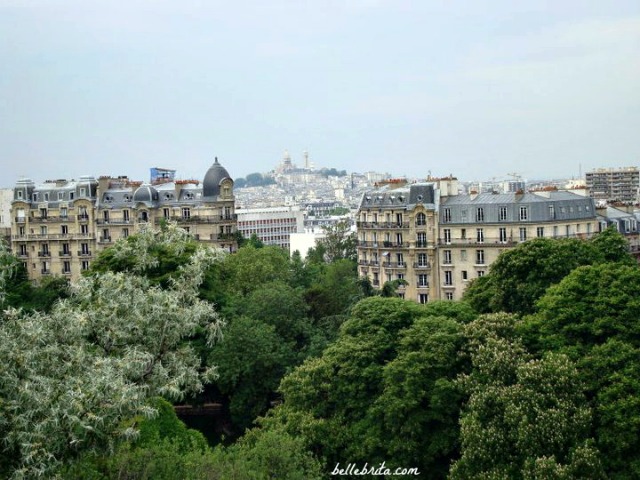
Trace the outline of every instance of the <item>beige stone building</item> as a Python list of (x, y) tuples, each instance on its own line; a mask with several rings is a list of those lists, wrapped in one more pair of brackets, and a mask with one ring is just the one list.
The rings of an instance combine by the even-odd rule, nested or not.
[(233, 180), (217, 159), (205, 174), (203, 181), (170, 181), (154, 184), (134, 182), (125, 177), (82, 177), (76, 181), (56, 180), (37, 185), (29, 179), (19, 180), (14, 188), (11, 209), (11, 248), (27, 267), (30, 278), (36, 279), (46, 275), (63, 275), (73, 279), (89, 268), (99, 252), (113, 244), (116, 240), (134, 233), (144, 225), (158, 226), (165, 221), (172, 221), (189, 231), (196, 240), (219, 246), (231, 252), (237, 249), (235, 204), (233, 192)]
[(459, 194), (457, 179), (450, 177), (411, 184), (401, 181), (384, 183), (363, 195), (358, 214), (358, 259), (360, 275), (369, 277), (375, 287), (380, 288), (386, 281), (404, 279), (408, 284), (397, 291), (400, 296), (422, 303), (435, 299), (449, 300), (460, 299), (469, 281), (487, 273), (491, 264), (504, 250), (535, 237), (573, 237), (588, 238), (598, 230), (594, 199), (562, 191), (521, 192), (474, 194)]

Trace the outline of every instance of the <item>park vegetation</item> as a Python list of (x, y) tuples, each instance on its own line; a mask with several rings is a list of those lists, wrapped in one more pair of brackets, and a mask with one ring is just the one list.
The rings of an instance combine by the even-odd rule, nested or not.
[[(640, 271), (622, 236), (608, 229), (591, 240), (534, 239), (502, 254), (486, 276), (473, 281), (462, 301), (418, 304), (396, 297), (397, 281), (377, 290), (357, 276), (355, 242), (345, 225), (338, 225), (303, 259), (251, 238), (232, 256), (199, 243), (173, 225), (164, 225), (160, 231), (145, 230), (104, 250), (85, 277), (72, 285), (55, 278), (36, 286), (28, 282), (19, 262), (5, 248), (0, 253), (0, 293), (3, 310), (0, 328), (0, 474), (3, 478), (138, 479), (328, 479), (336, 464), (385, 465), (389, 468), (417, 468), (424, 479), (639, 479), (640, 473)], [(176, 416), (173, 405), (220, 404), (220, 417), (187, 426)]]

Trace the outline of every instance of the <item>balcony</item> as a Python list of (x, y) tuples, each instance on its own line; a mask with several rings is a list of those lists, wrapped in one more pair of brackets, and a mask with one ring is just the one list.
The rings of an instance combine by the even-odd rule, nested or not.
[(112, 241), (112, 237), (110, 236), (106, 237), (99, 237), (98, 243), (111, 243)]
[(431, 268), (431, 264), (428, 262), (424, 263), (414, 263), (413, 266), (414, 269), (429, 269)]
[(382, 229), (409, 229), (409, 223), (387, 222), (356, 222), (357, 228), (362, 229), (373, 229), (377, 230)]
[(77, 216), (79, 221), (84, 222), (89, 220), (89, 214), (86, 214), (82, 213)]
[(44, 275), (49, 275), (51, 274), (51, 270), (47, 269), (41, 269), (41, 274)]
[(39, 251), (38, 253), (38, 257), (50, 257), (51, 255), (49, 251)]
[(59, 251), (59, 257), (71, 257), (71, 255), (72, 255), (70, 251)]
[(132, 220), (130, 218), (124, 219), (126, 218), (112, 218), (114, 217), (107, 219), (101, 218), (103, 219), (99, 219), (95, 222), (99, 225), (129, 225), (133, 224)]
[(383, 265), (385, 268), (402, 269), (406, 269), (406, 263), (404, 262), (384, 262)]
[(422, 241), (418, 240), (420, 241), (416, 241), (415, 246), (417, 248), (428, 248), (429, 246), (428, 242), (426, 241)]
[(467, 239), (463, 238), (444, 240), (446, 239), (438, 239), (438, 245), (441, 246), (449, 245), (460, 246), (468, 246), (509, 247), (517, 245), (519, 242), (510, 238), (506, 240), (498, 238), (492, 238), (484, 237), (481, 241), (476, 238), (469, 238)]
[[(74, 221), (75, 217), (71, 215), (56, 216), (49, 215), (45, 216), (31, 217), (30, 220), (33, 223), (48, 223), (63, 222)], [(20, 223), (24, 223), (24, 219), (20, 222), (16, 216), (16, 222)]]
[(85, 257), (91, 256), (91, 251), (87, 250), (88, 251), (82, 251), (82, 250), (77, 252), (78, 256)]

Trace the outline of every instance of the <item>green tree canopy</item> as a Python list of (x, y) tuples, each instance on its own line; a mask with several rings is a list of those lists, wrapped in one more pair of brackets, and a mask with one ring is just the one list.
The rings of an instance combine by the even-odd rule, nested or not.
[[(211, 305), (198, 299), (198, 286), (206, 269), (220, 257), (216, 251), (201, 246), (177, 271), (164, 289), (152, 284), (151, 280), (133, 272), (119, 273), (107, 272), (86, 277), (72, 286), (70, 297), (55, 304), (49, 313), (7, 310), (0, 325), (0, 412), (4, 474), (16, 477), (48, 476), (63, 462), (83, 452), (108, 448), (120, 438), (133, 438), (137, 431), (124, 420), (138, 415), (153, 416), (156, 410), (146, 400), (158, 395), (177, 400), (189, 392), (197, 392), (215, 376), (215, 369), (205, 367), (186, 340), (197, 331), (205, 331), (211, 343), (218, 336), (222, 322)], [(135, 272), (143, 272), (155, 262), (152, 256), (142, 254), (136, 257)]]

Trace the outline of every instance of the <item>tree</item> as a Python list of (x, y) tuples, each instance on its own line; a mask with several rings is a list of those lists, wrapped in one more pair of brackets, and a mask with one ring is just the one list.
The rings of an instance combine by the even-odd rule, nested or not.
[[(206, 269), (221, 257), (218, 252), (201, 245), (167, 282), (168, 287), (160, 288), (149, 279), (133, 272), (147, 272), (157, 264), (151, 253), (157, 245), (151, 241), (132, 244), (135, 254), (128, 273), (106, 272), (85, 277), (72, 286), (70, 297), (55, 304), (50, 313), (9, 310), (0, 325), (0, 400), (2, 447), (5, 457), (13, 460), (4, 466), (13, 477), (48, 476), (61, 464), (83, 452), (108, 450), (119, 438), (133, 438), (136, 434), (135, 426), (125, 421), (138, 415), (153, 416), (157, 411), (147, 402), (150, 397), (161, 395), (171, 399), (179, 399), (191, 392), (197, 392), (216, 375), (215, 368), (204, 366), (189, 343), (184, 342), (198, 331), (206, 331), (209, 342), (213, 342), (219, 335), (222, 322), (211, 305), (198, 299), (198, 286)], [(151, 236), (162, 244), (164, 236)]]
[(210, 363), (217, 365), (221, 373), (216, 385), (220, 392), (228, 398), (230, 413), (235, 427), (241, 434), (261, 414), (267, 410), (281, 379), (288, 367), (295, 362), (295, 355), (292, 347), (277, 334), (274, 326), (246, 317), (239, 317), (233, 319), (225, 329), (224, 339), (212, 348), (209, 355)]
[(492, 265), (489, 274), (482, 279), (474, 281), (465, 293), (464, 297), (477, 311), (485, 313), (503, 311), (513, 313), (527, 314), (535, 312), (535, 303), (545, 292), (547, 288), (559, 282), (574, 269), (580, 266), (616, 261), (630, 264), (632, 260), (624, 245), (626, 241), (621, 235), (612, 230), (607, 230), (590, 241), (562, 238), (563, 239), (538, 238), (522, 243), (515, 248), (502, 253)]
[(515, 318), (503, 315), (482, 317), (466, 327), (472, 369), (469, 374), (461, 375), (459, 382), (463, 390), (469, 397), (461, 417), (462, 455), (451, 467), (451, 479), (484, 478), (532, 479), (537, 478), (604, 478), (598, 452), (590, 438), (591, 412), (575, 365), (564, 355), (550, 354), (540, 359), (534, 359), (528, 354), (515, 334)]
[(538, 314), (526, 318), (521, 330), (523, 337), (536, 353), (551, 351), (566, 354), (576, 363), (594, 412), (594, 437), (601, 452), (606, 472), (613, 478), (620, 479), (637, 478), (640, 474), (640, 427), (639, 404), (640, 390), (640, 331), (637, 320), (640, 316), (640, 301), (637, 293), (640, 289), (640, 271), (639, 267), (616, 263), (578, 267), (558, 284), (551, 287), (538, 303)]
[(271, 411), (262, 424), (264, 431), (285, 431), (304, 442), (304, 446), (326, 460), (327, 468), (346, 463), (378, 464), (384, 461), (388, 465), (417, 467), (428, 478), (442, 478), (457, 450), (457, 426), (461, 397), (453, 383), (462, 365), (457, 351), (462, 340), (460, 316), (466, 318), (470, 311), (468, 305), (456, 310), (454, 302), (450, 302), (449, 317), (437, 316), (446, 308), (442, 305), (421, 305), (396, 298), (373, 297), (362, 300), (352, 308), (349, 317), (340, 327), (338, 338), (326, 348), (320, 357), (308, 359), (283, 379), (280, 387), (284, 403)]
[(321, 245), (324, 249), (324, 260), (329, 263), (342, 259), (357, 261), (357, 242), (355, 233), (350, 230), (351, 226), (348, 220), (342, 220), (335, 224), (323, 227), (325, 236), (317, 241), (317, 248)]

